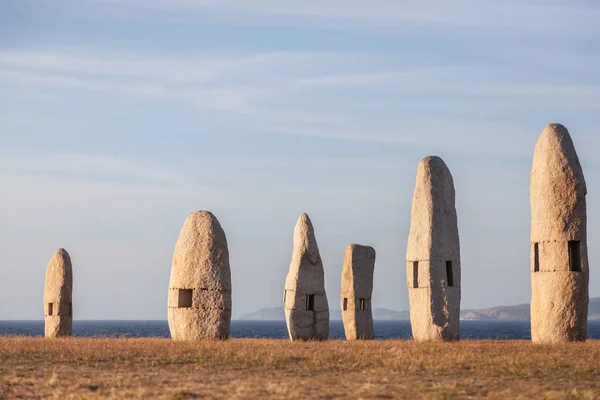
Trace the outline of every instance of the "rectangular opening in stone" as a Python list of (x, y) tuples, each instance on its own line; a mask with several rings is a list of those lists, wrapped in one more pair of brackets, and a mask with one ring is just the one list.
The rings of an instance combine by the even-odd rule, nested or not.
[(193, 293), (193, 289), (179, 289), (178, 292), (178, 308), (191, 308), (192, 306)]
[(285, 308), (286, 304), (287, 290), (284, 290), (283, 304)]
[(453, 287), (454, 285), (453, 272), (453, 268), (452, 261), (446, 261), (446, 271), (448, 287)]
[(418, 288), (418, 271), (419, 263), (420, 262), (416, 261), (414, 262), (413, 263), (413, 288)]
[(343, 301), (343, 310), (346, 311), (347, 311), (348, 302), (348, 298), (344, 298)]
[(580, 245), (580, 241), (568, 241), (569, 257), (569, 263), (570, 271), (577, 272), (582, 272)]
[(69, 312), (68, 316), (71, 317), (72, 317), (72, 303), (69, 303)]
[(306, 295), (306, 310), (309, 311), (314, 311), (314, 299), (315, 295), (313, 294), (310, 294)]
[(48, 303), (47, 306), (47, 314), (48, 316), (52, 316), (53, 314), (53, 303)]
[(534, 246), (534, 272), (539, 272), (540, 267), (539, 258), (539, 243), (535, 243)]
[(359, 310), (361, 311), (365, 311), (366, 309), (366, 299), (364, 298), (360, 298), (359, 301)]

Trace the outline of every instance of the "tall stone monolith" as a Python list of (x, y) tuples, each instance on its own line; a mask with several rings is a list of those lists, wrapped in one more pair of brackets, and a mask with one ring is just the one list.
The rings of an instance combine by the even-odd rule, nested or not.
[(347, 340), (369, 340), (374, 338), (374, 332), (371, 302), (373, 287), (373, 281), (374, 267), (376, 255), (375, 251), (372, 247), (354, 244), (347, 246), (344, 257), (341, 282), (341, 302), (342, 318), (344, 326), (345, 334)]
[(50, 338), (59, 337), (72, 336), (72, 291), (73, 283), (72, 264), (71, 259), (67, 251), (61, 248), (56, 251), (47, 266), (44, 293), (45, 327), (45, 337)]
[(418, 341), (460, 340), (460, 332), (461, 268), (459, 236), (455, 203), (455, 191), (452, 175), (443, 160), (439, 157), (431, 156), (423, 159), (418, 166), (417, 176), (412, 207), (410, 232), (407, 249), (407, 278), (410, 308), (410, 316), (413, 338)]
[(532, 217), (531, 232), (531, 276), (532, 288), (531, 311), (531, 333), (533, 342), (544, 343), (582, 341), (586, 339), (588, 310), (588, 291), (589, 271), (587, 241), (586, 184), (581, 166), (572, 140), (566, 128), (559, 124), (550, 124), (544, 130), (539, 138), (535, 149), (530, 188), (530, 197)]
[(284, 295), (284, 307), (288, 331), (291, 340), (326, 340), (329, 335), (329, 311), (328, 302), (325, 290), (324, 271), (312, 224), (307, 214), (303, 213), (298, 220), (294, 232), (294, 243), (292, 258), (285, 284)]
[(231, 294), (231, 278), (228, 247), (225, 234), (217, 219), (211, 212), (199, 211), (189, 215), (182, 228), (174, 251), (168, 295), (168, 323), (173, 340), (226, 339), (230, 336), (230, 325), (232, 305)]

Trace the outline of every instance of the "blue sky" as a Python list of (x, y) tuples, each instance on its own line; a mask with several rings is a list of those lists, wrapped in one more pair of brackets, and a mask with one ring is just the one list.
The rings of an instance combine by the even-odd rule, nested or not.
[(166, 319), (166, 298), (173, 248), (187, 213), (201, 209), (213, 210), (227, 233), (231, 255), (234, 317), (264, 307), (281, 305), (283, 286), (291, 255), (293, 226), (301, 211), (312, 217), (325, 266), (330, 308), (339, 309), (340, 277), (344, 248), (349, 242), (373, 245), (377, 251), (373, 306), (402, 310), (408, 307), (404, 261), (416, 167), (422, 156), (441, 155), (454, 174), (462, 249), (463, 308), (529, 302), (529, 177), (536, 138), (548, 122), (561, 122), (571, 130), (587, 178), (591, 274), (590, 295), (600, 297), (600, 274), (593, 273), (600, 215), (596, 210), (600, 173), (596, 154), (600, 144), (600, 7), (595, 1), (475, 1), (309, 0), (8, 0), (0, 3), (0, 183), (0, 248), (4, 261), (0, 273), (0, 319), (41, 319), (45, 267), (55, 248), (66, 247), (74, 261), (75, 319)]

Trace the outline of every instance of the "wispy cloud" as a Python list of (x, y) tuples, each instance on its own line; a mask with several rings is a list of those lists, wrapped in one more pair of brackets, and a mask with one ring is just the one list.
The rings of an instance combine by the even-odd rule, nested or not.
[(185, 101), (205, 109), (227, 111), (243, 114), (254, 108), (273, 91), (288, 88), (296, 79), (313, 76), (322, 69), (329, 70), (335, 69), (348, 70), (367, 67), (374, 63), (361, 54), (335, 54), (324, 52), (271, 52), (199, 59), (157, 57), (140, 55), (134, 56), (120, 53), (102, 54), (92, 51), (51, 52), (1, 51), (0, 56), (0, 79), (11, 82), (95, 91), (152, 97), (160, 97)]
[(48, 86), (65, 89), (74, 89), (99, 92), (109, 92), (117, 94), (166, 99), (182, 101), (195, 105), (207, 110), (224, 111), (239, 113), (243, 113), (252, 108), (254, 103), (264, 96), (264, 91), (256, 88), (199, 88), (191, 89), (170, 87), (163, 83), (156, 83), (151, 81), (134, 83), (120, 83), (108, 80), (94, 79), (65, 75), (58, 75), (36, 72), (24, 72), (16, 70), (0, 69), (0, 77), (10, 81), (24, 84)]
[(442, 0), (401, 2), (389, 0), (377, 0), (366, 2), (358, 0), (311, 0), (297, 1), (261, 0), (94, 0), (97, 2), (163, 11), (167, 10), (188, 12), (196, 10), (204, 13), (213, 12), (220, 18), (226, 18), (244, 24), (255, 22), (266, 24), (271, 23), (279, 24), (296, 22), (308, 25), (324, 25), (330, 27), (348, 29), (363, 29), (376, 26), (395, 27), (402, 23), (428, 25), (447, 27), (508, 28), (550, 32), (558, 30), (563, 33), (585, 33), (587, 28), (595, 26), (600, 16), (600, 8), (590, 3), (568, 4), (549, 4), (534, 0), (521, 1), (513, 0), (485, 4), (476, 0), (463, 0), (450, 3)]
[(174, 60), (156, 58), (151, 59), (136, 57), (121, 53), (118, 57), (105, 57), (83, 53), (75, 54), (65, 53), (12, 51), (0, 53), (0, 64), (10, 68), (46, 71), (64, 73), (75, 73), (90, 76), (96, 75), (126, 78), (155, 78), (164, 79), (174, 82), (201, 82), (209, 80), (220, 72), (235, 65), (233, 60), (208, 60), (204, 61), (194, 60), (182, 62)]
[(128, 231), (127, 223), (142, 225), (157, 212), (166, 215), (182, 211), (188, 212), (200, 207), (211, 208), (221, 207), (244, 208), (259, 205), (263, 198), (255, 199), (251, 196), (241, 197), (230, 189), (209, 184), (187, 172), (182, 166), (168, 166), (152, 160), (85, 154), (48, 154), (27, 152), (16, 154), (3, 154), (0, 161), (0, 181), (13, 188), (3, 199), (10, 205), (10, 213), (5, 210), (0, 211), (6, 227), (32, 227), (41, 223), (45, 229), (56, 232), (73, 231), (89, 225), (94, 230), (119, 227)]
[[(398, 59), (392, 56), (378, 56), (377, 62), (369, 62), (366, 54), (356, 53), (304, 52), (266, 52), (246, 54), (208, 55), (203, 58), (196, 58), (183, 55), (173, 56), (153, 56), (120, 52), (96, 51), (92, 49), (59, 49), (55, 51), (45, 51), (5, 50), (0, 52), (0, 66), (14, 69), (83, 75), (89, 77), (105, 77), (115, 79), (157, 79), (174, 84), (181, 83), (205, 83), (224, 78), (230, 79), (235, 77), (252, 78), (276, 70), (281, 77), (315, 73), (321, 69), (343, 68), (345, 70), (362, 66), (372, 66), (387, 59)], [(361, 64), (352, 66), (351, 62)]]
[[(481, 151), (499, 154), (520, 154), (514, 140), (489, 146), (490, 127), (468, 119), (476, 102), (493, 107), (495, 103), (542, 106), (596, 110), (600, 107), (597, 97), (600, 87), (563, 79), (563, 83), (539, 75), (532, 83), (514, 75), (513, 68), (491, 65), (459, 65), (408, 67), (403, 64), (402, 57), (354, 53), (298, 52), (263, 53), (206, 58), (201, 61), (179, 57), (156, 57), (145, 55), (102, 54), (89, 50), (81, 52), (31, 52), (0, 51), (0, 82), (108, 93), (183, 102), (208, 110), (234, 114), (238, 121), (254, 129), (276, 133), (368, 142), (443, 145), (462, 152)], [(430, 112), (437, 99), (453, 99), (442, 103), (446, 112), (435, 121), (407, 119), (408, 110), (423, 113)], [(524, 129), (508, 122), (503, 124), (496, 123), (493, 131), (503, 135), (509, 134), (519, 137)], [(381, 121), (371, 114), (378, 109), (386, 112), (387, 117)], [(398, 111), (404, 111), (401, 115), (393, 116)]]
[(55, 154), (37, 154), (32, 152), (20, 154), (4, 154), (0, 160), (0, 173), (7, 174), (16, 174), (34, 176), (41, 176), (70, 179), (80, 177), (87, 179), (109, 182), (114, 182), (131, 184), (165, 186), (191, 186), (192, 182), (186, 176), (176, 169), (154, 163), (141, 159), (137, 160), (133, 159), (99, 155), (61, 153)]

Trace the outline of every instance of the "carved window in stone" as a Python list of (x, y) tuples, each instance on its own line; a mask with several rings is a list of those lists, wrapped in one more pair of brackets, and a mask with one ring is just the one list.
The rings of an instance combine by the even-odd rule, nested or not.
[(193, 299), (193, 289), (179, 289), (178, 292), (178, 308), (190, 308), (192, 307)]
[(347, 311), (348, 303), (348, 298), (344, 298), (343, 301), (343, 310), (346, 311)]
[(448, 287), (453, 287), (454, 285), (453, 269), (453, 265), (452, 261), (446, 261), (446, 269), (447, 283)]
[(47, 314), (48, 316), (52, 316), (53, 314), (53, 303), (47, 303)]
[(419, 273), (418, 272), (419, 263), (420, 262), (416, 261), (414, 262), (413, 263), (413, 288), (417, 288), (419, 287), (418, 282), (418, 277)]
[(568, 241), (569, 259), (569, 265), (570, 271), (577, 272), (582, 272), (581, 254), (581, 250), (580, 241)]
[(67, 303), (69, 304), (68, 315), (70, 317), (72, 317), (72, 303)]
[(306, 295), (306, 310), (309, 311), (314, 311), (314, 301), (315, 295), (313, 294), (310, 294)]
[(360, 298), (359, 301), (359, 311), (365, 311), (366, 309), (366, 299), (364, 298)]
[(285, 308), (286, 304), (287, 290), (284, 290), (283, 305)]
[(540, 268), (539, 255), (539, 243), (534, 243), (534, 272), (539, 272)]

